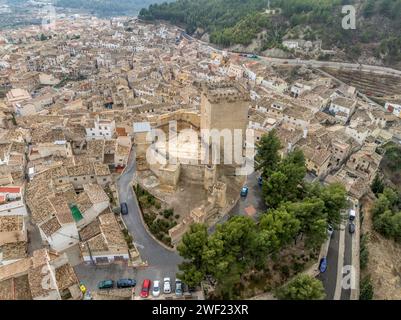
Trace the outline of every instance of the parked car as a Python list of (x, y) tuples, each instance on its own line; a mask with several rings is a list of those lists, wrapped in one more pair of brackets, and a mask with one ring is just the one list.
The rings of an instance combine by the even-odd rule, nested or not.
[(180, 279), (176, 279), (175, 284), (175, 292), (176, 296), (181, 296), (183, 295), (183, 291), (182, 282)]
[(128, 208), (127, 203), (123, 202), (125, 203), (121, 203), (121, 214), (123, 215), (127, 215), (128, 213)]
[(154, 297), (158, 297), (160, 294), (160, 281), (156, 280), (157, 281), (154, 281), (153, 285), (153, 289), (152, 294)]
[(165, 277), (167, 278), (164, 278), (164, 284), (163, 291), (166, 295), (167, 294), (171, 293), (171, 281), (169, 277)]
[(355, 231), (355, 224), (351, 222), (349, 224), (349, 233), (353, 234)]
[(136, 280), (132, 279), (121, 279), (117, 281), (117, 288), (126, 288), (135, 287), (136, 285)]
[(140, 295), (142, 298), (147, 298), (149, 296), (149, 292), (151, 285), (151, 280), (147, 279), (146, 278), (143, 282), (141, 290)]
[(246, 197), (248, 194), (249, 188), (246, 186), (241, 189), (241, 194), (240, 192), (241, 197)]
[(350, 221), (354, 221), (355, 219), (356, 213), (354, 209), (350, 209), (349, 212), (349, 219)]
[(263, 179), (260, 175), (260, 177), (258, 177), (258, 185), (261, 186), (263, 185)]
[(321, 273), (324, 273), (327, 269), (327, 259), (328, 258), (324, 257), (320, 260), (319, 269)]
[(81, 283), (80, 284), (80, 289), (83, 294), (85, 294), (87, 291), (87, 289), (85, 285)]
[(104, 280), (100, 282), (99, 281), (98, 288), (99, 289), (110, 289), (114, 287), (114, 281), (112, 280)]
[(327, 232), (329, 237), (331, 238), (332, 235), (334, 231), (333, 227), (330, 225), (328, 225), (328, 227)]

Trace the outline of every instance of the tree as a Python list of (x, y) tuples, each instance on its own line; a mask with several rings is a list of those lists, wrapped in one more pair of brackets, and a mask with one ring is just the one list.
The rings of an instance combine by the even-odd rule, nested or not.
[(327, 217), (327, 222), (333, 226), (334, 228), (338, 228), (342, 220), (341, 211), (347, 207), (346, 189), (343, 185), (338, 183), (334, 183), (322, 188), (321, 190), (320, 199), (322, 199), (324, 203), (324, 212)]
[(200, 284), (201, 282), (205, 277), (205, 273), (201, 270), (196, 268), (196, 266), (192, 263), (184, 261), (184, 262), (179, 265), (179, 270), (181, 271), (177, 276), (185, 283), (190, 287), (194, 287)]
[(295, 150), (282, 160), (279, 164), (276, 171), (273, 172), (263, 186), (263, 194), (265, 198), (266, 204), (272, 208), (277, 208), (281, 203), (289, 201), (295, 201), (300, 197), (302, 189), (302, 185), (306, 172), (305, 159), (302, 150)]
[(327, 215), (325, 211), (324, 201), (318, 198), (307, 198), (302, 201), (294, 203), (286, 203), (285, 206), (288, 212), (292, 213), (300, 222), (300, 230), (301, 234), (306, 236), (305, 242), (306, 246), (313, 248), (319, 247), (327, 238)]
[(363, 8), (363, 14), (365, 17), (369, 17), (373, 15), (375, 11), (375, 4), (376, 0), (368, 0)]
[(275, 172), (271, 174), (268, 180), (264, 182), (262, 189), (265, 201), (268, 206), (272, 208), (276, 208), (283, 202), (287, 200), (287, 186), (286, 188), (287, 182), (287, 177), (284, 173), (280, 172)]
[(391, 208), (391, 203), (388, 199), (384, 194), (380, 194), (378, 199), (375, 202), (372, 209), (373, 220), (380, 215)]
[(266, 180), (272, 172), (276, 169), (278, 164), (280, 161), (280, 156), (278, 152), (281, 148), (281, 144), (279, 138), (278, 140), (277, 134), (275, 129), (272, 129), (267, 135), (263, 135), (260, 141), (257, 146), (257, 153), (255, 159), (257, 163), (256, 170), (262, 170), (262, 175)]
[(202, 269), (202, 255), (208, 241), (208, 235), (206, 226), (203, 224), (192, 224), (189, 231), (183, 237), (182, 242), (178, 245), (177, 249), (181, 256), (186, 259), (190, 260), (198, 269)]
[(383, 181), (378, 174), (375, 177), (375, 178), (372, 183), (371, 188), (372, 192), (377, 196), (379, 194), (383, 193), (385, 186)]
[(204, 252), (204, 263), (208, 274), (218, 282), (218, 291), (222, 298), (229, 299), (235, 298), (238, 291), (234, 289), (240, 282), (242, 274), (253, 265), (255, 254), (265, 256), (264, 252), (260, 252), (256, 246), (257, 228), (255, 223), (251, 218), (243, 216), (235, 216), (225, 223), (217, 226), (216, 232), (210, 236), (207, 248)]
[(373, 224), (376, 231), (377, 231), (386, 237), (395, 239), (397, 241), (401, 241), (401, 212), (395, 213), (389, 210), (387, 210), (382, 214), (374, 219)]
[(267, 243), (271, 244), (270, 245), (270, 249), (277, 251), (281, 248), (289, 244), (295, 238), (298, 233), (300, 229), (300, 221), (292, 214), (286, 211), (284, 207), (279, 209), (270, 211), (262, 216), (259, 223), (260, 230), (267, 232), (266, 236)]
[(379, 194), (378, 200), (377, 198), (372, 209), (373, 223), (374, 229), (386, 237), (391, 238), (397, 241), (401, 241), (401, 218), (400, 205), (401, 197), (396, 191), (391, 188), (384, 188), (383, 194)]
[(323, 285), (321, 281), (308, 275), (298, 275), (291, 281), (283, 287), (276, 291), (276, 296), (281, 300), (321, 300), (325, 298), (325, 293)]
[(178, 245), (177, 249), (181, 256), (186, 260), (178, 266), (181, 272), (178, 276), (186, 283), (190, 286), (195, 286), (199, 284), (204, 278), (206, 274), (206, 270), (203, 263), (203, 251), (207, 248), (208, 236), (207, 229), (205, 225), (201, 224), (192, 224), (190, 229), (183, 237), (182, 242)]

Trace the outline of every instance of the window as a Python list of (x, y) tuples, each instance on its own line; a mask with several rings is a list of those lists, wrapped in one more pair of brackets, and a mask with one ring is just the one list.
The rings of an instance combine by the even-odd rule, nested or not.
[(77, 181), (77, 178), (74, 178), (74, 181)]
[(91, 179), (94, 179), (94, 176), (91, 176)]
[(62, 183), (62, 180), (59, 180), (59, 183)]
[(104, 183), (107, 179), (105, 178), (103, 178)]
[(95, 136), (95, 133), (92, 133), (92, 136)]

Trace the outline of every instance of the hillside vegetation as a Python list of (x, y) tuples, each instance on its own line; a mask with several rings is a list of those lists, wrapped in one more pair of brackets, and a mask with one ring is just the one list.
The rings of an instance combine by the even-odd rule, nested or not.
[[(283, 38), (302, 38), (306, 40), (322, 40), (324, 48), (329, 49), (336, 48), (343, 49), (349, 58), (355, 59), (364, 53), (381, 60), (386, 63), (392, 63), (401, 61), (401, 0), (270, 0), (271, 8), (280, 8), (280, 14), (271, 15), (264, 13), (268, 6), (268, 0), (178, 0), (174, 2), (152, 5), (140, 11), (140, 18), (148, 20), (160, 19), (186, 26), (186, 31), (190, 34), (206, 33), (210, 35), (210, 41), (215, 44), (227, 47), (236, 44), (249, 45), (255, 37), (263, 41), (259, 51), (275, 47), (280, 48)], [(343, 30), (342, 25), (342, 6), (347, 4), (354, 4), (357, 10), (357, 30)]]

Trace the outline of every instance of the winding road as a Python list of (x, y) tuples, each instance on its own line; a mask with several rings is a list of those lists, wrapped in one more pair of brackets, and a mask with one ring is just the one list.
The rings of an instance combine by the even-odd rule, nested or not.
[[(259, 60), (251, 59), (249, 60), (260, 61), (266, 64), (283, 65), (293, 65), (304, 66), (312, 68), (319, 68), (326, 67), (336, 69), (345, 69), (349, 70), (366, 72), (370, 72), (382, 75), (395, 76), (401, 76), (401, 70), (394, 69), (392, 68), (374, 65), (370, 65), (355, 63), (328, 61), (311, 60), (293, 59), (275, 58), (263, 56), (258, 55)], [(212, 46), (211, 43), (205, 42), (186, 34), (185, 37), (189, 39), (197, 42), (209, 48), (210, 49), (221, 53), (226, 52), (227, 54), (238, 55), (240, 52), (234, 52), (217, 48)], [(185, 30), (181, 28), (177, 27), (181, 31), (185, 32)]]
[(136, 166), (134, 150), (132, 150), (127, 168), (120, 177), (117, 182), (120, 203), (126, 202), (128, 206), (129, 214), (124, 216), (123, 219), (129, 231), (133, 236), (136, 245), (143, 261), (148, 263), (148, 267), (138, 269), (137, 278), (138, 283), (141, 283), (143, 279), (148, 278), (152, 280), (162, 280), (162, 278), (168, 276), (175, 279), (178, 266), (183, 260), (175, 251), (169, 250), (162, 245), (151, 236), (146, 229), (141, 218), (141, 214), (137, 200), (132, 189), (131, 183), (135, 173)]

